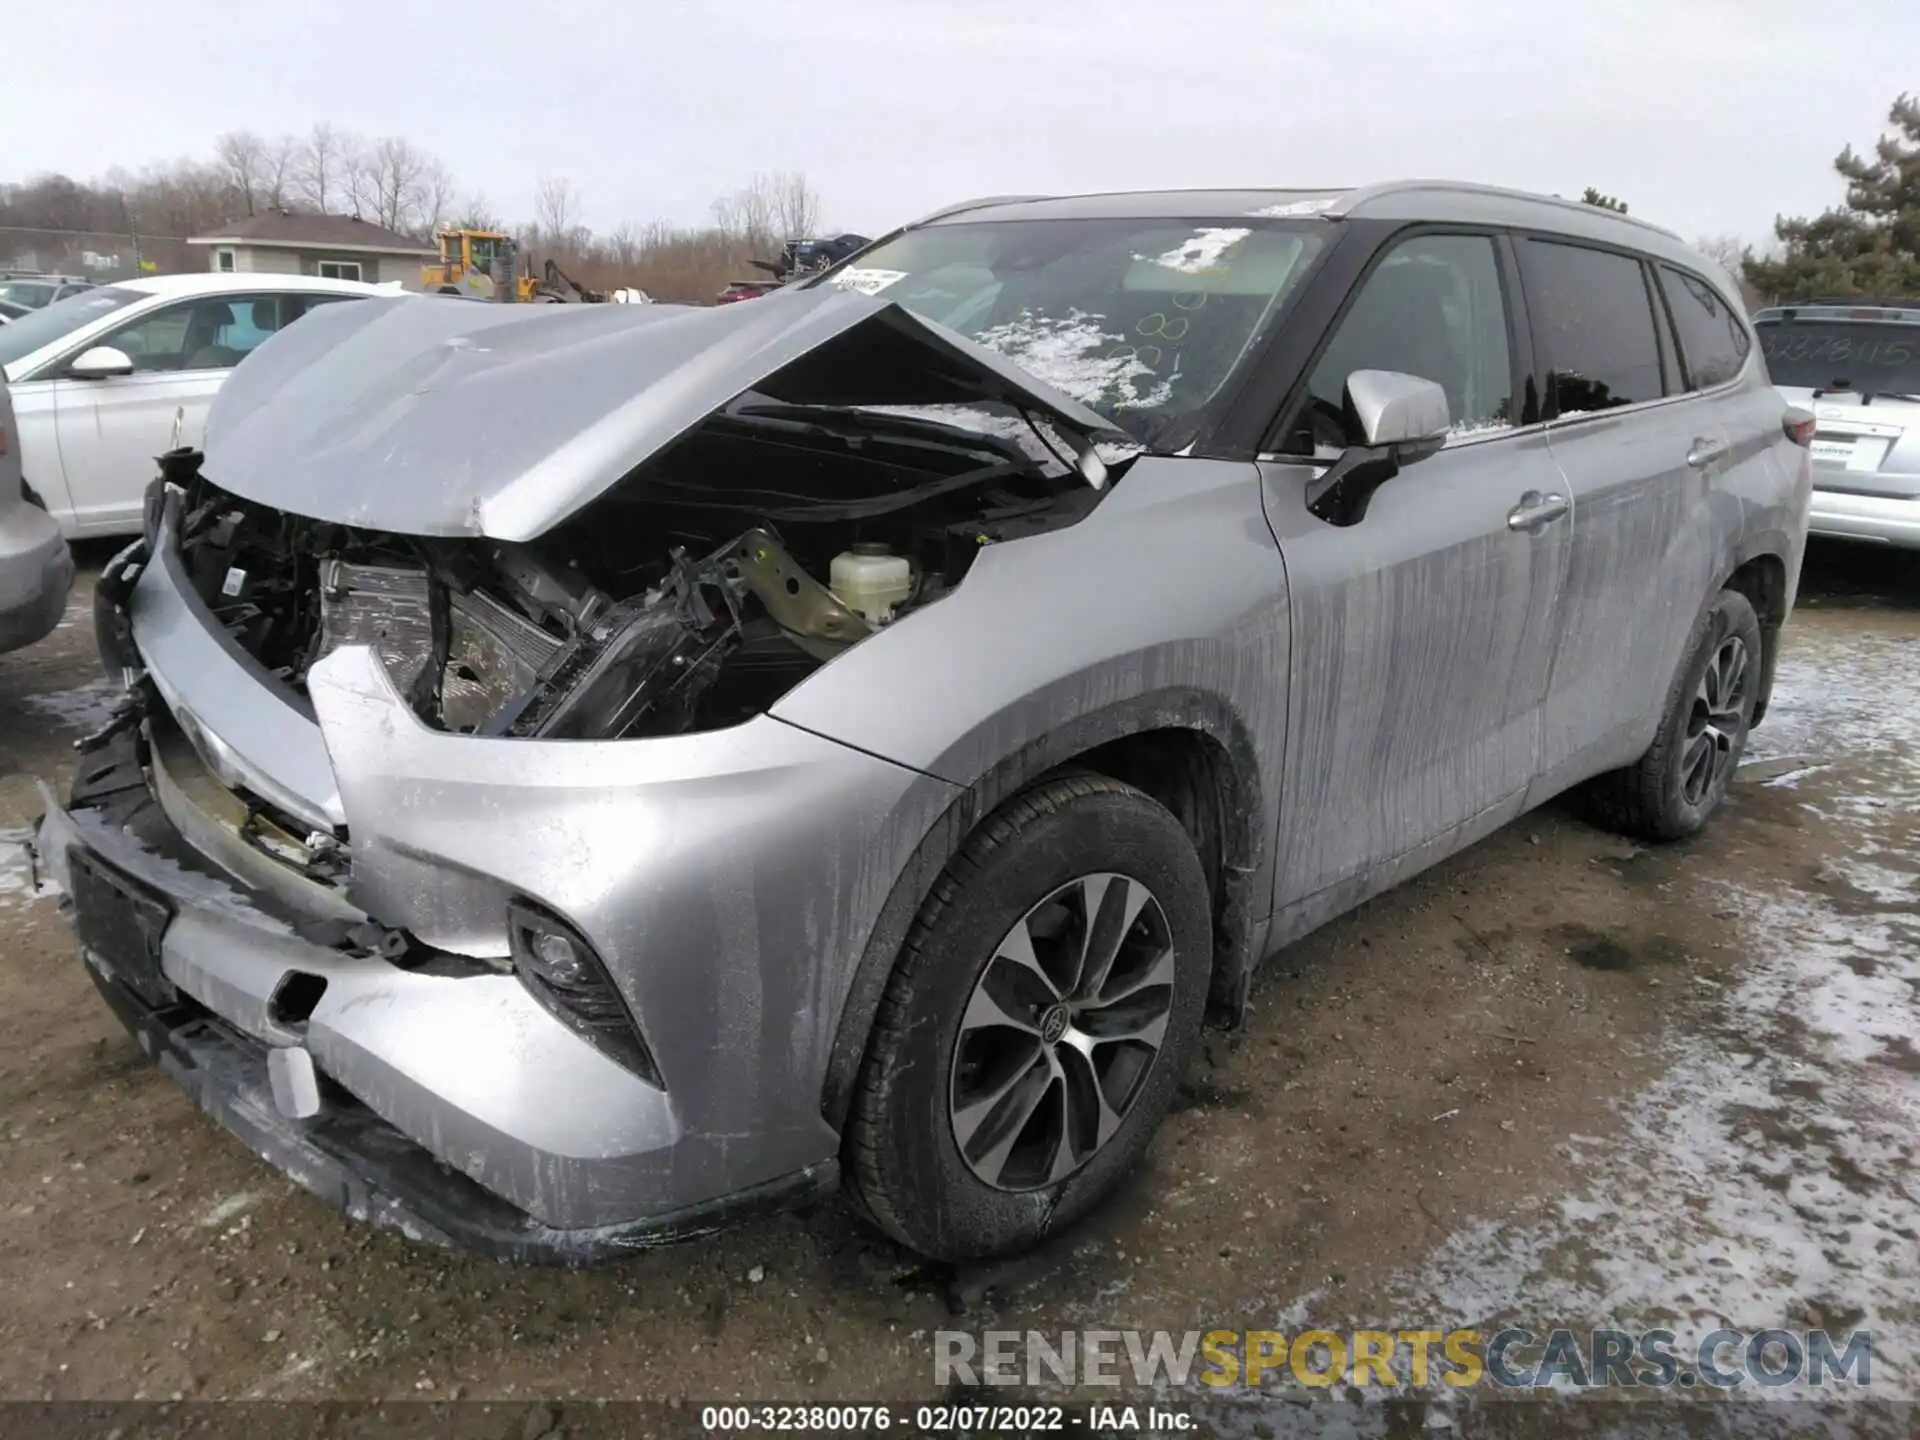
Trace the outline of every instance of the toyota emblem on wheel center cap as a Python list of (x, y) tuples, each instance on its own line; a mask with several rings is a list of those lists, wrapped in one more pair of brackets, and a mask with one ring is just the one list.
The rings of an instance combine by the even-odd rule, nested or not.
[(1071, 1013), (1066, 1005), (1057, 1003), (1047, 1009), (1041, 1017), (1040, 1034), (1043, 1041), (1049, 1044), (1057, 1043), (1065, 1033), (1070, 1023)]

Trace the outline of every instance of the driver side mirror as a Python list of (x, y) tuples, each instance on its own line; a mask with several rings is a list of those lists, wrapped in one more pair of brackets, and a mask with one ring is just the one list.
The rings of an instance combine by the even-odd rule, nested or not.
[(77, 379), (102, 379), (133, 374), (134, 362), (125, 352), (114, 347), (102, 345), (92, 347), (83, 352), (68, 366), (67, 375)]
[(1361, 369), (1348, 375), (1346, 401), (1364, 436), (1364, 443), (1349, 446), (1325, 473), (1309, 484), (1306, 494), (1307, 509), (1317, 517), (1336, 526), (1351, 526), (1363, 519), (1373, 494), (1408, 465), (1436, 453), (1444, 444), (1452, 420), (1445, 390), (1435, 382), (1400, 372)]

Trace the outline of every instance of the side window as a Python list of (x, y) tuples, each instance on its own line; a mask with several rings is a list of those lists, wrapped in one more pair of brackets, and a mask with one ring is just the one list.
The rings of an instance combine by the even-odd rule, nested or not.
[(1398, 243), (1369, 273), (1308, 378), (1305, 412), (1290, 428), (1285, 449), (1295, 454), (1342, 447), (1364, 440), (1345, 404), (1347, 376), (1365, 368), (1400, 372), (1433, 381), (1445, 390), (1456, 435), (1513, 424), (1514, 406), (1507, 318), (1493, 239), (1474, 235), (1423, 235)]
[(320, 277), (325, 278), (358, 281), (362, 278), (360, 262), (354, 261), (323, 261), (317, 263), (317, 272)]
[(1660, 398), (1664, 392), (1660, 353), (1650, 298), (1640, 262), (1626, 255), (1565, 243), (1529, 239), (1520, 245), (1522, 273), (1539, 366), (1545, 378), (1546, 419), (1593, 412)]
[(285, 294), (279, 297), (283, 327), (313, 310), (322, 306), (361, 298), (357, 296), (319, 293)]
[[(136, 373), (182, 372), (229, 368), (277, 325), (272, 297), (255, 300), (208, 297), (159, 309), (112, 332), (97, 342), (120, 349), (132, 359)], [(265, 305), (263, 314), (253, 307)]]
[(1679, 335), (1689, 389), (1708, 389), (1734, 379), (1743, 368), (1752, 344), (1746, 327), (1735, 308), (1711, 285), (1699, 277), (1662, 264), (1658, 269), (1659, 283)]

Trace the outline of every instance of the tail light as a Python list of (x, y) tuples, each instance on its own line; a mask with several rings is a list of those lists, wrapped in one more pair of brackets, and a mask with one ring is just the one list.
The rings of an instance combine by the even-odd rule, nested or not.
[(664, 1088), (656, 1065), (622, 997), (592, 945), (573, 928), (530, 903), (514, 902), (509, 907), (510, 947), (515, 970), (523, 985), (550, 1013), (612, 1059), (656, 1087)]
[(1785, 435), (1796, 444), (1804, 448), (1809, 448), (1815, 439), (1816, 423), (1815, 417), (1804, 410), (1790, 407), (1783, 418), (1782, 424)]

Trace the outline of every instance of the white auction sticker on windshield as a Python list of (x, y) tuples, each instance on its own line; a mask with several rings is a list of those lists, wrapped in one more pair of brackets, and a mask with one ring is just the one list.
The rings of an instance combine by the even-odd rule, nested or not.
[(887, 288), (905, 277), (909, 273), (885, 269), (852, 267), (834, 277), (836, 283), (845, 288), (871, 295)]

